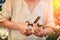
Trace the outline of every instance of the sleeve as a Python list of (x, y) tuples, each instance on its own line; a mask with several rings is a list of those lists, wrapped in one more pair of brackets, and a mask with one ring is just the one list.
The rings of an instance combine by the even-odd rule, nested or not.
[(2, 7), (2, 11), (0, 13), (0, 22), (5, 21), (3, 20), (7, 20), (11, 18), (11, 0), (5, 0), (5, 2)]
[(48, 9), (46, 10), (50, 11), (46, 14), (48, 14), (47, 17), (47, 21), (46, 26), (55, 27), (54, 18), (53, 11), (53, 7), (52, 0), (50, 0), (48, 5)]

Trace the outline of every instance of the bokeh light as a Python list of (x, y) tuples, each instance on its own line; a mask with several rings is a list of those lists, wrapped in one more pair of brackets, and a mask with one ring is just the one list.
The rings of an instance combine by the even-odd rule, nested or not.
[(53, 4), (54, 8), (54, 9), (59, 10), (60, 10), (60, 0), (54, 0)]
[(60, 0), (54, 0), (53, 3), (54, 12), (55, 22), (57, 25), (60, 25)]

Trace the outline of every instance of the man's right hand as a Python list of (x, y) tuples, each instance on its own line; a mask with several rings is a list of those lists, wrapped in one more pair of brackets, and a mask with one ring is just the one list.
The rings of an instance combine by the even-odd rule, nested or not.
[(26, 21), (25, 23), (21, 23), (19, 28), (18, 28), (21, 33), (27, 36), (28, 36), (32, 34), (31, 31), (28, 27), (28, 23)]
[(12, 22), (8, 20), (6, 20), (2, 22), (1, 21), (0, 25), (6, 28), (13, 30), (17, 30), (21, 32), (23, 34), (27, 36), (31, 34), (30, 29), (28, 27), (28, 23), (27, 22), (23, 23)]

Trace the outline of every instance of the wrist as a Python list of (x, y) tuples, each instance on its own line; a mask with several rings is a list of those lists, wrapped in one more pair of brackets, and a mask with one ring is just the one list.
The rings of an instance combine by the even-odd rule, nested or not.
[(42, 37), (45, 36), (45, 32), (44, 29), (41, 29), (41, 33)]
[(49, 34), (49, 30), (45, 29), (43, 31), (44, 36), (50, 35)]
[(46, 33), (44, 29), (43, 30), (43, 36), (46, 36)]

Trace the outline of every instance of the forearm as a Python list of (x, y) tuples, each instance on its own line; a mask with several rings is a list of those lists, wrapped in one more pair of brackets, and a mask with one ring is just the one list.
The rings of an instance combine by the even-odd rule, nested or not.
[(49, 35), (53, 33), (54, 33), (54, 28), (50, 27), (46, 27), (48, 28), (43, 29), (43, 32), (44, 36)]
[(19, 27), (17, 23), (9, 21), (10, 20), (6, 20), (0, 23), (1, 25), (2, 26), (9, 29), (18, 30), (18, 26)]

